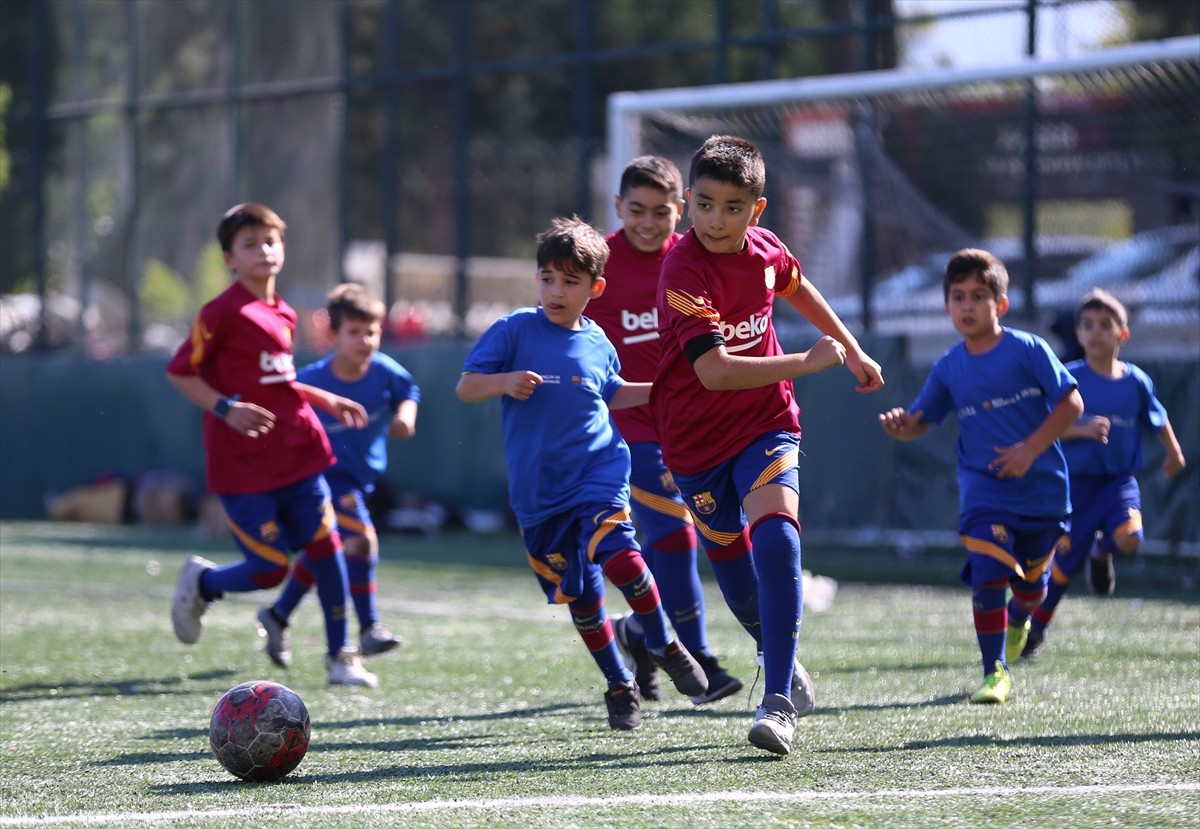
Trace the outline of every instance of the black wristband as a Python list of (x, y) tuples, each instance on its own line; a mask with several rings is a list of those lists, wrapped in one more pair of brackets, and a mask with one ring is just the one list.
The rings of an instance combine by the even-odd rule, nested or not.
[(213, 408), (212, 413), (219, 418), (224, 418), (235, 401), (233, 398), (227, 397), (222, 397), (215, 405)]

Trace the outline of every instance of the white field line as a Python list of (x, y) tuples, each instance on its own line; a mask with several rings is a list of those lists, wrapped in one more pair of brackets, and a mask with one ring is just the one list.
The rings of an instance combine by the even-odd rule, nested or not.
[(529, 808), (600, 808), (624, 805), (653, 806), (691, 806), (702, 803), (745, 803), (752, 802), (793, 803), (852, 800), (897, 800), (907, 803), (948, 798), (994, 797), (999, 795), (1068, 797), (1136, 793), (1199, 792), (1200, 783), (1174, 784), (1100, 785), (1021, 787), (976, 787), (927, 790), (892, 789), (869, 792), (756, 792), (735, 791), (665, 795), (640, 795), (593, 797), (573, 796), (532, 798), (443, 800), (382, 804), (358, 804), (315, 806), (288, 804), (230, 809), (197, 809), (167, 812), (108, 813), (13, 817), (0, 817), (0, 827), (75, 826), (100, 825), (108, 823), (139, 823), (150, 824), (217, 819), (278, 817), (294, 815), (304, 817), (356, 815), (423, 814), (464, 810), (519, 810)]

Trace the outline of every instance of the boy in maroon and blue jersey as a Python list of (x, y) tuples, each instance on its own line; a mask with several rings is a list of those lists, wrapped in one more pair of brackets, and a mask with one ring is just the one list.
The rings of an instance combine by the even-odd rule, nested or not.
[[(673, 161), (657, 156), (641, 156), (630, 161), (622, 175), (614, 206), (623, 226), (606, 237), (610, 253), (605, 269), (605, 292), (588, 302), (587, 315), (603, 329), (617, 351), (623, 379), (635, 382), (652, 382), (660, 356), (657, 302), (657, 288), (662, 260), (681, 236), (675, 231), (684, 207), (682, 178)], [(708, 647), (703, 590), (697, 569), (697, 537), (692, 519), (664, 463), (653, 418), (647, 405), (613, 411), (612, 417), (631, 452), (631, 507), (648, 544), (642, 553), (658, 584), (664, 609), (682, 642), (704, 670), (709, 684), (706, 692), (691, 699), (697, 705), (725, 698), (742, 689), (742, 683), (724, 671)], [(662, 698), (661, 682), (653, 662), (645, 652), (644, 637), (634, 613), (612, 619), (618, 645), (633, 668), (642, 699)]]
[(201, 637), (203, 615), (211, 602), (227, 592), (244, 592), (275, 587), (287, 576), (291, 550), (303, 549), (315, 578), (325, 620), (329, 684), (376, 686), (377, 678), (364, 670), (357, 649), (347, 645), (347, 575), (327, 484), (322, 473), (335, 459), (312, 404), (320, 407), (351, 427), (362, 428), (366, 413), (357, 402), (296, 382), (292, 344), (297, 314), (274, 290), (284, 259), (284, 223), (270, 207), (246, 202), (225, 212), (216, 234), (236, 282), (200, 310), (188, 339), (179, 348), (167, 367), (167, 378), (183, 395), (204, 410), (207, 488), (220, 497), (235, 541), (245, 560), (220, 567), (198, 556), (191, 556), (181, 569), (172, 609), (173, 628), (180, 641), (191, 645)]
[(538, 307), (521, 308), (494, 322), (468, 353), (455, 393), (465, 402), (474, 403), (500, 398), (510, 503), (520, 526), (528, 560), (549, 603), (566, 604), (580, 636), (607, 681), (606, 702), (610, 729), (629, 730), (642, 725), (638, 688), (619, 653), (605, 605), (605, 576), (619, 588), (644, 629), (647, 651), (680, 692), (692, 697), (706, 692), (706, 676), (684, 646), (671, 639), (655, 581), (641, 555), (629, 511), (629, 449), (612, 424), (609, 411), (646, 404), (650, 384), (624, 382), (614, 348), (598, 325), (582, 315), (587, 303), (605, 291), (604, 267), (610, 252), (601, 233), (579, 219), (559, 218), (538, 237), (537, 262)]
[[(669, 252), (661, 269), (658, 304), (662, 352), (650, 400), (666, 464), (692, 513), (724, 598), (737, 619), (758, 642), (764, 658), (765, 693), (748, 736), (753, 745), (781, 755), (791, 752), (798, 710), (792, 698), (802, 603), (798, 465), (800, 427), (791, 379), (845, 363), (859, 381), (859, 391), (875, 391), (883, 385), (881, 372), (812, 284), (802, 277), (799, 264), (776, 235), (756, 225), (765, 207), (765, 166), (761, 152), (750, 141), (730, 136), (712, 136), (692, 156), (687, 194), (692, 228)], [(784, 298), (825, 335), (806, 353), (784, 353), (772, 324), (772, 308), (776, 296)]]
[(954, 411), (960, 429), (956, 448), (960, 507), (959, 531), (968, 556), (960, 578), (972, 588), (973, 619), (985, 679), (971, 697), (971, 703), (997, 704), (1007, 702), (1013, 686), (1009, 666), (1021, 654), (1029, 627), (1010, 624), (1006, 599), (1010, 587), (1015, 604), (1028, 615), (1045, 597), (1050, 564), (1066, 540), (1071, 509), (1066, 464), (1058, 439), (1084, 410), (1075, 380), (1041, 337), (999, 324), (1008, 307), (1008, 274), (1002, 262), (986, 250), (964, 249), (950, 257), (944, 280), (945, 309), (963, 340), (938, 358), (917, 398), (907, 410), (897, 407), (879, 415), (886, 434), (902, 441), (915, 440)]
[(1066, 369), (1077, 379), (1085, 414), (1060, 439), (1069, 472), (1072, 510), (1070, 546), (1054, 558), (1046, 598), (1031, 614), (1013, 603), (1009, 605), (1010, 624), (1029, 626), (1029, 632), (1021, 658), (1036, 658), (1041, 652), (1049, 625), (1074, 576), (1087, 564), (1087, 583), (1098, 595), (1111, 595), (1115, 586), (1114, 553), (1133, 555), (1143, 542), (1140, 489), (1136, 475), (1143, 468), (1142, 433), (1156, 434), (1164, 449), (1162, 476), (1172, 478), (1187, 464), (1162, 403), (1156, 397), (1153, 382), (1137, 365), (1117, 359), (1119, 351), (1130, 335), (1126, 308), (1114, 295), (1096, 288), (1082, 298), (1075, 332), (1086, 358), (1067, 363)]
[[(300, 382), (358, 402), (368, 412), (366, 428), (351, 428), (328, 414), (318, 413), (338, 460), (325, 474), (332, 496), (338, 528), (343, 542), (351, 597), (360, 626), (359, 647), (363, 657), (385, 653), (400, 646), (401, 640), (381, 622), (376, 603), (379, 539), (366, 503), (387, 463), (387, 438), (406, 440), (414, 436), (420, 393), (410, 373), (392, 358), (379, 352), (386, 306), (359, 284), (347, 283), (335, 287), (328, 296), (327, 313), (335, 347), (329, 355), (297, 372)], [(266, 652), (274, 663), (285, 668), (291, 664), (288, 625), (290, 616), (315, 581), (305, 555), (300, 556), (286, 585), (274, 605), (260, 609), (256, 618), (267, 639)]]

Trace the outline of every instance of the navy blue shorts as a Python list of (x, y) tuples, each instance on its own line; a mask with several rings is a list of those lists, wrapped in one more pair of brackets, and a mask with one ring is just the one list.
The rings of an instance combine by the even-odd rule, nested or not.
[(588, 571), (596, 569), (612, 554), (626, 549), (641, 550), (637, 542), (629, 508), (627, 504), (592, 504), (559, 514), (536, 525), (521, 528), (530, 566), (534, 571), (549, 603), (562, 605), (585, 595), (587, 584), (596, 577)]
[(1034, 586), (1047, 584), (1054, 554), (1070, 545), (1067, 536), (1071, 523), (1066, 519), (1040, 518), (1026, 518), (999, 511), (979, 509), (964, 514), (960, 521), (960, 535), (969, 555), (961, 574), (962, 580), (973, 588), (996, 581), (1018, 579)]

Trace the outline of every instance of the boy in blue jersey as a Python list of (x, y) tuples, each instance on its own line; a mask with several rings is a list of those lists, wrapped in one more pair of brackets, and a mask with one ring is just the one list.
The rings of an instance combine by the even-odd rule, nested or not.
[(1101, 289), (1094, 289), (1083, 297), (1077, 318), (1076, 335), (1086, 357), (1066, 365), (1078, 382), (1085, 413), (1062, 437), (1069, 472), (1072, 509), (1071, 548), (1055, 557), (1046, 599), (1031, 614), (1010, 605), (1010, 622), (1030, 626), (1022, 658), (1036, 658), (1041, 652), (1050, 622), (1072, 579), (1088, 564), (1088, 584), (1098, 595), (1110, 595), (1115, 588), (1112, 553), (1134, 554), (1143, 542), (1140, 490), (1135, 474), (1143, 467), (1142, 432), (1156, 434), (1164, 449), (1163, 476), (1170, 479), (1187, 465), (1165, 409), (1156, 397), (1152, 381), (1137, 365), (1118, 360), (1118, 352), (1130, 335), (1126, 308), (1114, 295)]
[(1067, 539), (1070, 509), (1066, 463), (1058, 439), (1084, 410), (1076, 382), (1043, 339), (1033, 334), (999, 325), (1009, 306), (1007, 269), (995, 256), (983, 250), (964, 249), (950, 257), (944, 281), (945, 309), (963, 340), (937, 359), (920, 394), (908, 410), (896, 408), (879, 415), (886, 434), (903, 441), (915, 440), (953, 411), (958, 418), (960, 433), (957, 445), (961, 537), (969, 555), (961, 576), (973, 591), (974, 625), (982, 659), (984, 681), (971, 697), (973, 703), (1004, 703), (1011, 695), (1012, 683), (1008, 665), (1022, 653), (1027, 629), (1009, 625), (1005, 590), (1011, 586), (1014, 604), (1028, 613), (1044, 599), (1051, 560)]
[[(387, 464), (387, 438), (407, 440), (414, 435), (420, 392), (409, 372), (393, 359), (379, 352), (386, 307), (359, 284), (347, 283), (335, 287), (328, 296), (327, 310), (335, 344), (329, 356), (298, 371), (298, 381), (358, 402), (368, 413), (366, 428), (352, 429), (322, 413), (321, 422), (337, 458), (335, 465), (324, 474), (331, 490), (337, 524), (343, 542), (350, 594), (360, 626), (360, 651), (363, 656), (382, 654), (399, 646), (402, 642), (380, 620), (376, 605), (376, 572), (379, 553), (378, 538), (365, 502)], [(286, 669), (291, 663), (288, 619), (315, 581), (305, 557), (301, 555), (275, 605), (261, 608), (256, 617), (266, 640), (266, 653), (274, 663)]]
[(464, 402), (477, 403), (500, 397), (511, 505), (520, 525), (528, 559), (549, 602), (567, 605), (577, 630), (609, 684), (605, 696), (610, 728), (628, 731), (642, 724), (637, 686), (617, 649), (605, 603), (604, 576), (621, 590), (645, 632), (647, 650), (682, 694), (691, 697), (707, 691), (706, 675), (684, 647), (670, 638), (656, 585), (640, 553), (629, 511), (630, 452), (612, 425), (609, 410), (644, 405), (649, 398), (650, 383), (624, 383), (615, 350), (599, 326), (581, 315), (589, 300), (603, 293), (609, 249), (602, 234), (577, 218), (559, 218), (537, 238), (537, 276), (539, 307), (519, 309), (496, 321), (480, 338), (466, 358), (456, 393)]

